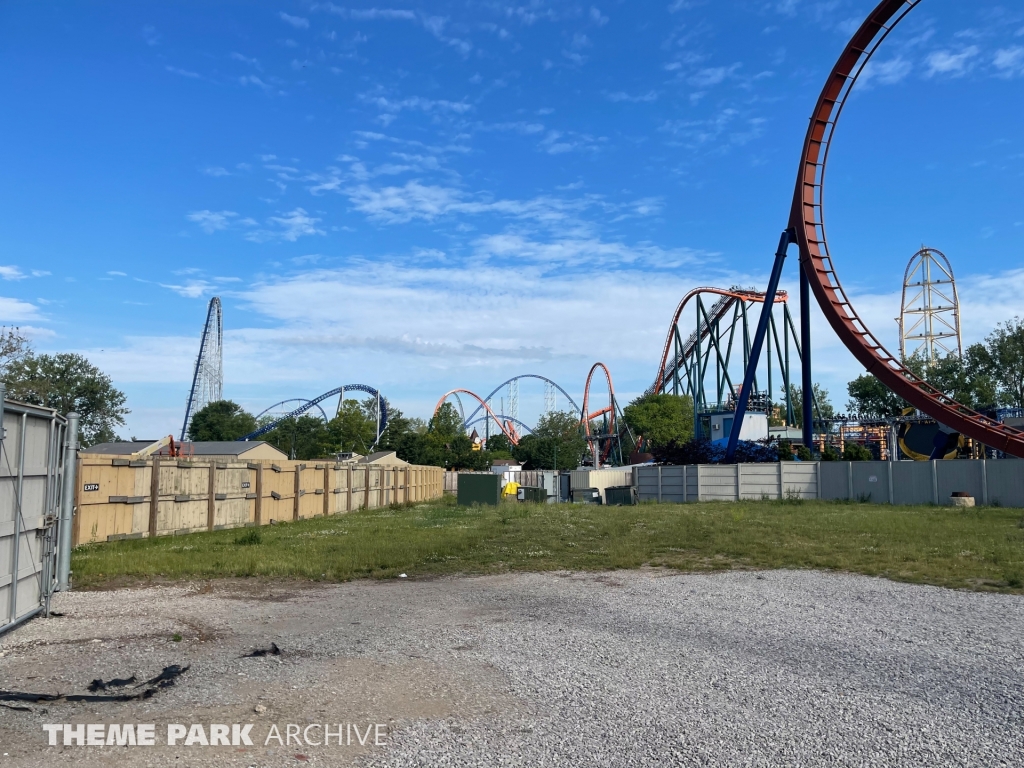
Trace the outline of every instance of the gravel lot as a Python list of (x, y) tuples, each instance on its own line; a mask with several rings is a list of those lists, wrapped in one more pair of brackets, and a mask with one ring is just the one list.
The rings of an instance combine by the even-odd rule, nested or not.
[[(330, 585), (236, 581), (59, 595), (54, 607), (64, 616), (34, 621), (0, 640), (0, 688), (20, 691), (82, 693), (93, 678), (152, 677), (168, 664), (191, 664), (175, 685), (142, 702), (32, 704), (29, 712), (0, 708), (0, 766), (296, 766), (572, 766), (975, 766), (1024, 765), (1024, 598), (905, 585), (857, 576), (801, 572), (734, 572), (701, 576), (644, 571), (596, 574), (558, 573)], [(157, 724), (158, 747), (48, 747), (43, 722)], [(385, 723), (384, 746), (263, 744), (272, 723), (285, 735), (288, 724)], [(165, 746), (167, 723), (252, 723), (253, 747)], [(242, 659), (243, 654), (274, 641), (283, 655)]]

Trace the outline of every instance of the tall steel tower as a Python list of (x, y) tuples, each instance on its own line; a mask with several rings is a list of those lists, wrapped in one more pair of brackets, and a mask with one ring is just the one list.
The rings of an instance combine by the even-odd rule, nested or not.
[(221, 303), (219, 297), (213, 297), (209, 303), (206, 321), (203, 331), (199, 353), (195, 366), (193, 380), (187, 403), (186, 412), (180, 438), (184, 442), (193, 414), (209, 404), (222, 399), (223, 376), (222, 361), (223, 339), (223, 323)]
[(900, 330), (900, 356), (904, 361), (916, 355), (922, 355), (929, 366), (934, 365), (939, 357), (951, 354), (962, 355), (958, 294), (950, 262), (944, 254), (936, 249), (923, 246), (909, 261), (905, 272), (900, 316), (897, 320)]

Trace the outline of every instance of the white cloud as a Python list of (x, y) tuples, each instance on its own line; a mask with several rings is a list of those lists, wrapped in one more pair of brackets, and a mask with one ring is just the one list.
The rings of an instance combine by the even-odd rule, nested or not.
[(858, 80), (858, 87), (863, 88), (869, 87), (876, 82), (882, 85), (890, 85), (902, 81), (912, 70), (912, 63), (901, 56), (897, 56), (886, 61), (870, 60), (865, 66)]
[(214, 166), (203, 169), (203, 173), (210, 176), (217, 177), (229, 176), (232, 175), (228, 170), (220, 166)]
[(157, 31), (155, 27), (151, 25), (145, 25), (142, 29), (143, 37), (148, 46), (154, 46), (158, 45), (161, 39), (161, 35)]
[(252, 231), (246, 235), (246, 239), (256, 242), (265, 242), (273, 240), (283, 240), (294, 242), (303, 236), (314, 235), (324, 235), (325, 231), (316, 227), (321, 219), (309, 216), (303, 208), (297, 208), (279, 216), (268, 217), (268, 224), (272, 229), (264, 228)]
[(363, 100), (375, 106), (380, 110), (387, 113), (396, 114), (404, 110), (416, 110), (426, 112), (449, 112), (457, 114), (463, 114), (472, 110), (472, 105), (464, 101), (437, 100), (418, 97), (413, 97), (395, 100), (380, 96), (363, 95)]
[(926, 61), (928, 68), (926, 76), (931, 77), (937, 74), (948, 74), (954, 76), (964, 75), (971, 65), (971, 60), (979, 54), (980, 50), (977, 46), (971, 45), (958, 53), (942, 50), (933, 52), (927, 56)]
[(700, 88), (707, 88), (721, 83), (734, 74), (742, 65), (739, 63), (735, 63), (727, 67), (723, 66), (719, 67), (707, 68), (699, 70), (688, 78), (688, 82), (693, 85)]
[(378, 8), (360, 9), (352, 9), (338, 6), (331, 2), (315, 5), (316, 10), (321, 8), (337, 15), (355, 20), (395, 20), (418, 21), (416, 13), (410, 10), (398, 9), (382, 9)]
[(109, 271), (105, 274), (112, 276), (127, 276), (127, 273), (126, 273), (119, 271)]
[(208, 293), (212, 293), (216, 287), (214, 284), (204, 280), (187, 280), (184, 285), (172, 284), (166, 284), (160, 283), (161, 287), (167, 288), (186, 298), (199, 298)]
[(0, 296), (0, 322), (15, 323), (40, 319), (39, 311), (37, 307), (30, 303), (19, 299)]
[(1002, 75), (1007, 77), (1015, 75), (1024, 74), (1024, 47), (1018, 46), (1005, 49), (999, 49), (996, 53), (993, 60), (993, 65), (999, 70)]
[(247, 57), (242, 54), (234, 52), (230, 55), (232, 59), (245, 63), (260, 69), (259, 63), (257, 59), (253, 57)]
[(600, 26), (607, 24), (609, 20), (609, 17), (603, 14), (598, 8), (591, 6), (589, 11), (589, 15), (592, 22)]
[(201, 79), (201, 75), (197, 73), (180, 68), (168, 65), (164, 67), (166, 71), (185, 77), (195, 79)]
[(307, 18), (290, 15), (284, 12), (279, 12), (279, 17), (285, 22), (295, 28), (300, 29), (309, 29), (309, 22)]
[(756, 117), (742, 117), (739, 111), (733, 108), (725, 108), (712, 117), (704, 120), (684, 120), (668, 121), (662, 124), (661, 129), (671, 133), (692, 149), (712, 146), (718, 151), (723, 151), (732, 146), (742, 146), (759, 137), (763, 131), (764, 118)]
[(431, 221), (443, 216), (457, 214), (492, 214), (518, 219), (526, 219), (548, 224), (566, 221), (579, 212), (597, 202), (591, 199), (571, 200), (545, 196), (524, 200), (492, 200), (479, 197), (470, 198), (458, 189), (433, 185), (426, 185), (417, 180), (412, 180), (401, 186), (374, 188), (364, 184), (348, 188), (344, 190), (354, 208), (372, 219), (389, 224), (405, 223), (414, 220)]
[(216, 212), (208, 210), (203, 210), (190, 213), (186, 215), (186, 219), (199, 225), (201, 229), (209, 235), (219, 230), (226, 230), (232, 223), (231, 219), (238, 216), (237, 212), (229, 211), (224, 211)]
[(25, 279), (29, 276), (22, 272), (20, 268), (14, 265), (0, 265), (0, 278), (8, 281)]
[(544, 138), (539, 143), (538, 147), (546, 153), (554, 155), (577, 151), (586, 151), (595, 152), (600, 149), (600, 144), (606, 140), (602, 137), (595, 138), (587, 134), (580, 134), (573, 132), (566, 132), (554, 130), (550, 130)]
[(630, 102), (634, 103), (647, 102), (652, 102), (657, 100), (658, 96), (657, 91), (651, 90), (643, 94), (633, 95), (620, 91), (607, 94), (607, 98), (611, 101), (616, 102)]

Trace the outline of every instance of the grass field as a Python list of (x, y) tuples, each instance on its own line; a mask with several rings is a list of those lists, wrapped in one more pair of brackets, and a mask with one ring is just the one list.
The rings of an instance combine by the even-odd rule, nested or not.
[(1000, 508), (895, 507), (857, 503), (770, 501), (730, 503), (644, 504), (633, 507), (507, 504), (497, 507), (461, 508), (448, 498), (440, 502), (374, 510), (265, 527), (87, 545), (75, 549), (72, 566), (77, 587), (96, 587), (150, 580), (261, 576), (337, 581), (359, 578), (390, 578), (404, 572), (411, 576), (562, 569), (591, 570), (657, 566), (689, 571), (755, 568), (832, 569), (955, 588), (1024, 592), (1024, 521), (1021, 510)]

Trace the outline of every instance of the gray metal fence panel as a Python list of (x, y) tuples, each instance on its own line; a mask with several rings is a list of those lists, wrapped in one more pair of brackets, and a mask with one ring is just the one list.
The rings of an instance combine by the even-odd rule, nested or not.
[(930, 462), (900, 461), (892, 463), (893, 487), (893, 503), (899, 505), (924, 504), (930, 504), (933, 500), (932, 470)]
[(0, 634), (42, 610), (56, 587), (57, 523), (59, 516), (63, 460), (64, 420), (51, 411), (0, 399), (3, 406), (0, 421), (3, 431), (0, 435)]
[(1024, 461), (1016, 459), (991, 461), (974, 460), (875, 462), (782, 462), (775, 464), (709, 465), (678, 467), (643, 466), (635, 469), (634, 476), (640, 499), (673, 502), (797, 497), (805, 499), (843, 500), (863, 498), (873, 503), (907, 505), (936, 503), (945, 505), (954, 491), (968, 492), (981, 504), (1024, 507)]
[(986, 472), (988, 484), (988, 504), (998, 504), (1008, 507), (1024, 507), (1024, 460), (1016, 459), (1006, 459), (986, 462)]
[(661, 468), (661, 500), (666, 502), (681, 503), (686, 502), (686, 483), (685, 472), (686, 468), (681, 466), (665, 466)]
[(818, 466), (820, 489), (820, 498), (827, 500), (849, 499), (850, 495), (849, 483), (850, 479), (850, 462), (820, 462)]
[[(967, 492), (976, 499), (976, 504), (982, 504), (985, 497), (982, 461), (978, 460), (952, 460), (948, 461), (927, 462), (935, 466), (938, 504), (947, 504), (953, 492)], [(998, 462), (985, 462), (986, 466)]]
[[(873, 503), (882, 504), (889, 502), (888, 471), (889, 462), (873, 461), (865, 461), (863, 462), (840, 462), (844, 465), (849, 465), (852, 470), (853, 488), (852, 499), (863, 499)], [(848, 479), (845, 485), (849, 486)]]

